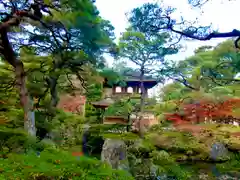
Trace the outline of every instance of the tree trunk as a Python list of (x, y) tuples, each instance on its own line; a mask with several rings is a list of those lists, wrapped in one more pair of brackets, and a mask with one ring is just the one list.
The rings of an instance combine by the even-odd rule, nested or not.
[(58, 103), (58, 99), (57, 86), (57, 79), (59, 78), (51, 77), (50, 78), (50, 86), (51, 100), (51, 107), (55, 107), (54, 108), (56, 107)]
[(19, 89), (20, 102), (22, 107), (23, 107), (24, 113), (24, 128), (28, 133), (30, 135), (35, 136), (36, 134), (35, 124), (35, 120), (34, 111), (32, 111), (32, 107), (33, 108), (30, 102), (30, 98), (26, 87), (26, 77), (24, 71), (24, 66), (22, 62), (20, 61), (19, 60), (16, 64), (15, 69), (16, 80), (18, 89)]
[[(51, 108), (55, 109), (57, 107), (59, 100), (58, 94), (57, 87), (58, 80), (60, 75), (58, 74), (56, 74), (57, 69), (61, 69), (62, 68), (64, 64), (63, 57), (61, 56), (55, 55), (54, 60), (54, 64), (47, 82), (48, 82), (50, 88), (51, 100)], [(59, 59), (63, 60), (60, 62), (58, 62), (58, 58)]]
[(140, 106), (140, 110), (139, 123), (138, 121), (139, 125), (139, 133), (140, 137), (143, 137), (143, 129), (141, 121), (142, 121), (144, 117), (143, 117), (145, 102), (145, 89), (143, 80), (144, 76), (144, 70), (142, 67), (140, 70), (140, 83), (141, 95)]
[(9, 41), (7, 33), (7, 28), (3, 28), (0, 30), (1, 38), (1, 48), (3, 49), (2, 54), (5, 60), (14, 68), (15, 72), (16, 83), (19, 90), (20, 102), (22, 107), (24, 111), (24, 128), (28, 133), (30, 135), (34, 135), (36, 134), (35, 125), (35, 121), (33, 113), (31, 111), (31, 106), (29, 100), (28, 92), (26, 86), (26, 78), (24, 70), (24, 66), (22, 62), (18, 59), (17, 58), (13, 49)]
[[(198, 110), (199, 110), (199, 103), (198, 105), (199, 101), (198, 103), (197, 101), (195, 114), (196, 120), (196, 124), (199, 124), (200, 122), (200, 118)], [(201, 80), (199, 76), (196, 77), (197, 82), (197, 86), (195, 87), (197, 87), (197, 91), (200, 92), (201, 90)]]
[(128, 122), (127, 127), (127, 132), (130, 132), (132, 124), (131, 119), (131, 114), (129, 113), (127, 117)]

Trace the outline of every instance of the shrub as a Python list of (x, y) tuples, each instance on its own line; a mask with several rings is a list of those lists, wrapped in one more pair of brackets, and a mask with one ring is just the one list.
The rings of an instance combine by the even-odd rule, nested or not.
[(114, 179), (123, 180), (129, 180), (133, 179), (127, 172), (115, 170), (95, 159), (91, 159), (83, 156), (78, 159), (67, 152), (55, 150), (50, 151), (43, 151), (40, 155), (40, 157), (36, 157), (36, 154), (17, 155), (15, 154), (9, 155), (7, 159), (0, 159), (0, 179), (25, 179), (23, 180), (32, 179), (42, 180), (55, 179), (79, 179), (94, 180), (101, 179), (116, 180)]
[(2, 155), (13, 152), (16, 153), (22, 153), (30, 151), (42, 151), (47, 148), (54, 148), (54, 145), (49, 143), (45, 141), (40, 141), (40, 143), (36, 137), (34, 137), (28, 136), (27, 133), (22, 130), (12, 129), (3, 127), (1, 128), (0, 129), (0, 147), (1, 155)]
[(55, 116), (53, 117), (48, 116), (48, 115), (43, 112), (37, 114), (36, 118), (36, 122), (38, 131), (37, 130), (37, 135), (40, 140), (44, 139), (47, 135), (51, 137), (52, 141), (60, 146), (64, 147), (68, 147), (77, 145), (81, 144), (81, 139), (82, 139), (81, 135), (81, 131), (82, 131), (81, 127), (84, 122), (84, 118), (81, 116), (60, 110), (57, 110)]
[(5, 149), (7, 151), (15, 151), (21, 149), (19, 148), (24, 146), (23, 145), (27, 139), (27, 135), (23, 132), (19, 130), (7, 128), (5, 127), (1, 127), (0, 130), (0, 143), (1, 141), (0, 148), (1, 150)]

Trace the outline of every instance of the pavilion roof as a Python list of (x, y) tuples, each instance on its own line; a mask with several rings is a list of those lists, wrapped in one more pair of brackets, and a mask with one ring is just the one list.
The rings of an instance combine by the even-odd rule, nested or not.
[(91, 103), (94, 107), (99, 108), (105, 108), (109, 106), (114, 103), (114, 102), (115, 101), (110, 98), (106, 98), (104, 99), (103, 99), (99, 101), (93, 102)]

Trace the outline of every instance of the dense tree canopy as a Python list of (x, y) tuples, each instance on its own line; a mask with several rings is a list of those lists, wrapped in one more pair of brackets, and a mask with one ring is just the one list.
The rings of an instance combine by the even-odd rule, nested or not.
[[(29, 71), (36, 72), (34, 76), (30, 75), (32, 79), (38, 73), (38, 81), (35, 77), (36, 82), (41, 83), (43, 88), (42, 91), (34, 94), (34, 98), (42, 99), (50, 89), (52, 107), (56, 107), (58, 100), (57, 86), (59, 78), (68, 79), (69, 75), (75, 74), (80, 81), (84, 81), (82, 77), (83, 66), (88, 64), (97, 65), (103, 64), (101, 54), (112, 49), (113, 45), (112, 41), (114, 37), (113, 28), (108, 21), (102, 19), (92, 1), (69, 1), (67, 4), (65, 1), (43, 2), (38, 1), (34, 2), (27, 1), (25, 2), (8, 2), (3, 1), (2, 4), (5, 8), (5, 11), (1, 13), (1, 17), (2, 25), (0, 31), (2, 32), (1, 36), (2, 40), (2, 58), (12, 66), (15, 70), (17, 82), (19, 86), (21, 103), (24, 108), (25, 116), (25, 128), (28, 129), (33, 120), (28, 116), (31, 107), (27, 90), (25, 86), (25, 69), (23, 63), (27, 63), (31, 66)], [(23, 59), (21, 52), (26, 54)], [(15, 42), (12, 48), (10, 42)], [(36, 60), (32, 60), (33, 56)], [(31, 10), (33, 8), (33, 14)], [(17, 52), (19, 55), (15, 55)]]

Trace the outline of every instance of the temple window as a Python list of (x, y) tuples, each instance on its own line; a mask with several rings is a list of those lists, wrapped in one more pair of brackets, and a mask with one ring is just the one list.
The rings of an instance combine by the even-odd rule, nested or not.
[(133, 93), (133, 88), (132, 87), (128, 87), (127, 89), (127, 93)]
[(121, 93), (122, 92), (122, 88), (118, 86), (117, 88), (116, 86), (115, 92), (117, 93)]

